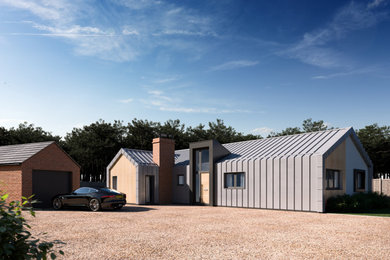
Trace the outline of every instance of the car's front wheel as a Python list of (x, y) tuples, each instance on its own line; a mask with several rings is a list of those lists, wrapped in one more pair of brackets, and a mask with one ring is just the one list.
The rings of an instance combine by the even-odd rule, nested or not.
[(53, 200), (53, 204), (52, 205), (55, 210), (57, 210), (61, 209), (63, 205), (62, 206), (62, 202), (60, 198), (56, 198)]
[(89, 202), (89, 209), (92, 211), (96, 211), (100, 210), (100, 203), (98, 199), (93, 198), (93, 200), (92, 198)]

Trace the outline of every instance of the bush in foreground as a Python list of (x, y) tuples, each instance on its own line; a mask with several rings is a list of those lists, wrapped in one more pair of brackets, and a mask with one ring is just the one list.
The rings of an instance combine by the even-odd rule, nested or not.
[(356, 213), (360, 213), (373, 211), (377, 210), (390, 209), (390, 197), (386, 196), (382, 194), (369, 192), (370, 193), (356, 193), (352, 195), (346, 195), (348, 194), (341, 195), (334, 197), (328, 198), (326, 205), (326, 212)]
[[(61, 243), (60, 241), (48, 242), (43, 242), (32, 236), (28, 229), (32, 228), (27, 223), (26, 219), (22, 215), (22, 209), (27, 209), (31, 215), (35, 217), (35, 213), (31, 207), (24, 207), (29, 203), (29, 199), (23, 197), (23, 202), (13, 201), (8, 204), (5, 202), (8, 197), (8, 193), (4, 195), (0, 196), (0, 259), (11, 259), (15, 260), (24, 259), (46, 259), (49, 254), (51, 259), (57, 258), (53, 249), (54, 243)], [(64, 253), (59, 250), (60, 255)]]

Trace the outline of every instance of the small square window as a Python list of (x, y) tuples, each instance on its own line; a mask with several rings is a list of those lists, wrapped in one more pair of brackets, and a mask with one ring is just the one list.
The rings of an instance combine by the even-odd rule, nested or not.
[(326, 172), (326, 189), (332, 190), (342, 189), (341, 180), (341, 173), (339, 170), (335, 170), (327, 169)]
[(359, 170), (355, 169), (354, 172), (354, 191), (356, 192), (365, 191), (365, 175), (366, 175), (364, 170)]
[(178, 177), (177, 181), (177, 185), (180, 186), (184, 186), (185, 182), (185, 180), (184, 175), (177, 175), (177, 179)]
[(225, 188), (244, 188), (245, 186), (245, 173), (225, 173)]

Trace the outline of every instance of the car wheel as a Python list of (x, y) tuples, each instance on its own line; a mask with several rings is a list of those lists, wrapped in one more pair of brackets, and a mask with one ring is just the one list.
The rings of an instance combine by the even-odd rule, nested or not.
[(62, 208), (62, 202), (60, 198), (56, 198), (53, 200), (53, 204), (52, 205), (55, 210), (58, 210)]
[(100, 203), (98, 199), (93, 198), (93, 200), (92, 198), (89, 202), (89, 209), (92, 211), (98, 211), (100, 208)]

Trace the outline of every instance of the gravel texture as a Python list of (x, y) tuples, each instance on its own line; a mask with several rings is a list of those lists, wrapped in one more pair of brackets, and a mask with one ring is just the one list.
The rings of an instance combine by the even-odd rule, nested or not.
[(53, 211), (49, 210), (37, 211), (36, 218), (27, 217), (31, 224), (33, 234), (48, 240), (58, 239), (64, 242), (60, 247), (65, 253), (64, 259), (200, 259), (285, 258), (350, 258), (390, 259), (390, 218), (380, 217), (333, 214), (328, 214), (251, 209), (216, 207), (186, 206), (138, 206), (128, 205), (119, 211), (90, 212), (86, 210), (73, 210)]

